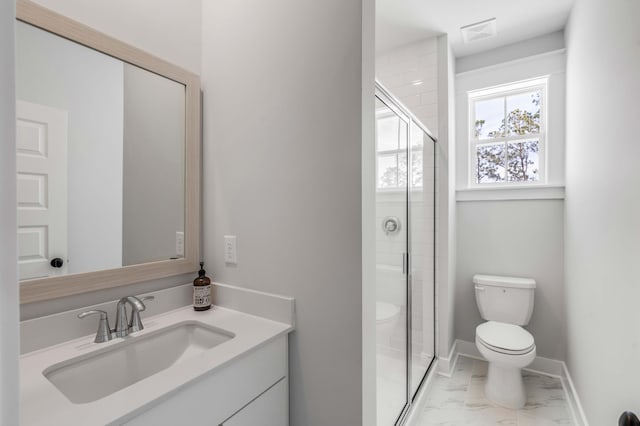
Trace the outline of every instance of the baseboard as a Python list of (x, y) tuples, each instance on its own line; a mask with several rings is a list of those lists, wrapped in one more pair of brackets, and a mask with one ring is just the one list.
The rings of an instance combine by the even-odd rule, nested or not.
[[(573, 416), (576, 421), (578, 426), (589, 426), (586, 416), (581, 403), (579, 399), (577, 391), (574, 385), (567, 366), (566, 367), (566, 363), (562, 362), (563, 369), (563, 373), (562, 382), (565, 388), (565, 392), (568, 396), (569, 405), (572, 412)], [(570, 389), (567, 391), (566, 386)]]
[[(560, 378), (564, 376), (565, 367), (563, 362), (556, 360), (538, 356), (535, 359), (525, 370), (543, 374)], [(458, 354), (477, 359), (484, 360), (475, 343), (461, 340), (456, 340), (456, 346)]]
[[(566, 396), (571, 413), (577, 425), (578, 426), (590, 426), (587, 420), (576, 390), (565, 362), (548, 358), (537, 356), (529, 367), (525, 368), (524, 370), (555, 377), (560, 378)], [(460, 355), (477, 359), (484, 360), (474, 342), (459, 340), (455, 341), (446, 363), (443, 363), (438, 370), (440, 374), (450, 377), (455, 369), (455, 363)]]
[(438, 372), (438, 374), (442, 375), (446, 377), (451, 377), (452, 373), (455, 369), (455, 365), (457, 361), (458, 357), (458, 352), (457, 348), (458, 340), (456, 340), (452, 346), (449, 353), (447, 358), (439, 358), (437, 366), (434, 370)]

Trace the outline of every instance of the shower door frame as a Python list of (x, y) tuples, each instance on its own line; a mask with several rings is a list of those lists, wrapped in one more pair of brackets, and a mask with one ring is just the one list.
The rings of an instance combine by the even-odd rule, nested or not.
[[(408, 127), (406, 148), (407, 152), (407, 171), (406, 202), (405, 228), (406, 236), (406, 246), (403, 255), (403, 270), (405, 276), (406, 296), (406, 344), (406, 403), (396, 420), (393, 426), (403, 426), (418, 394), (422, 388), (427, 377), (437, 358), (436, 319), (437, 315), (436, 308), (436, 243), (435, 233), (436, 229), (436, 197), (437, 175), (436, 171), (437, 153), (437, 140), (425, 125), (419, 120), (393, 95), (376, 79), (375, 84), (375, 97), (387, 107), (397, 114), (399, 118), (406, 122)], [(433, 288), (433, 341), (434, 353), (430, 362), (414, 393), (411, 392), (412, 369), (412, 290), (411, 231), (411, 211), (410, 206), (412, 205), (410, 172), (412, 168), (410, 155), (412, 136), (412, 124), (414, 124), (427, 135), (434, 145), (433, 166), (434, 177), (433, 182)]]

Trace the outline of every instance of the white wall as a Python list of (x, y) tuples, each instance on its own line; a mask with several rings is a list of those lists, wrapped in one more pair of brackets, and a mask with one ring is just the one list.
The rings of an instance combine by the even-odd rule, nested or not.
[(546, 34), (526, 40), (485, 51), (475, 54), (456, 58), (456, 72), (461, 73), (485, 67), (547, 53), (553, 51), (563, 50), (565, 47), (563, 31), (557, 31), (552, 33)]
[(200, 74), (201, 58), (201, 27), (200, 10), (202, 0), (184, 0), (180, 1), (162, 0), (139, 0), (132, 2), (125, 0), (98, 1), (72, 0), (35, 0), (35, 2), (89, 26), (108, 35), (130, 44), (197, 74)]
[(640, 328), (638, 318), (638, 302), (640, 298), (640, 199), (639, 195), (640, 170), (637, 166), (640, 150), (637, 138), (640, 56), (640, 2), (624, 0), (577, 0), (566, 31), (568, 56), (567, 67), (567, 175), (565, 220), (568, 345), (568, 365), (590, 423), (594, 425), (615, 424), (623, 409), (640, 413), (640, 400), (637, 392), (640, 375)]
[(437, 243), (436, 266), (437, 315), (438, 321), (437, 329), (438, 353), (440, 357), (447, 358), (455, 339), (454, 329), (456, 308), (454, 294), (455, 287), (456, 253), (456, 208), (454, 184), (456, 172), (456, 156), (455, 101), (454, 97), (455, 89), (455, 76), (456, 68), (454, 55), (448, 40), (448, 35), (438, 36), (438, 113), (439, 121), (438, 126), (437, 161), (436, 165), (437, 183), (436, 239)]
[[(204, 173), (204, 251), (208, 270), (217, 281), (296, 297), (296, 331), (290, 336), (290, 412), (292, 425), (358, 425), (362, 423), (362, 308), (361, 215), (362, 71), (362, 1), (328, 0), (320, 2), (260, 1), (234, 2), (203, 2)], [(222, 252), (224, 235), (238, 236), (238, 266), (225, 265)]]
[(11, 426), (19, 424), (19, 391), (18, 382), (19, 378), (18, 359), (19, 348), (18, 331), (18, 308), (16, 210), (15, 116), (14, 77), (14, 31), (15, 3), (11, 0), (0, 0), (0, 94), (0, 141), (0, 184), (0, 339), (0, 410), (0, 426)]
[[(539, 356), (564, 360), (566, 352), (565, 328), (563, 324), (564, 314), (563, 225), (563, 201), (548, 199), (514, 200), (497, 201), (489, 190), (483, 190), (486, 200), (457, 201), (456, 249), (455, 330), (456, 338), (474, 342), (475, 338), (475, 327), (482, 322), (476, 305), (471, 276), (478, 273), (530, 277), (537, 281), (534, 312), (528, 328), (534, 336)], [(461, 192), (468, 188), (469, 171), (468, 128), (468, 91), (549, 75), (548, 98), (548, 123), (547, 152), (548, 184), (564, 185), (565, 53), (559, 49), (556, 33), (517, 44), (521, 51), (540, 53), (534, 56), (499, 62), (516, 54), (512, 45), (486, 52), (486, 56), (496, 62), (488, 66), (487, 59), (463, 62), (464, 71), (456, 75), (456, 189)]]
[(16, 27), (16, 95), (18, 99), (64, 110), (68, 113), (67, 164), (67, 213), (68, 273), (83, 272), (115, 268), (122, 266), (122, 228), (123, 146), (123, 64), (118, 60), (29, 25), (19, 22)]

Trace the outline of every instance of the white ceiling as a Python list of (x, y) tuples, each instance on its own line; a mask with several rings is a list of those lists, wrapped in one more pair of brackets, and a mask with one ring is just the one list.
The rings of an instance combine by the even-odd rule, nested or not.
[[(416, 41), (442, 34), (449, 34), (450, 42), (456, 57), (465, 56), (563, 29), (574, 0), (387, 0), (376, 0), (376, 51), (382, 51)], [(497, 36), (467, 44), (463, 44), (460, 27), (495, 17), (497, 19)]]

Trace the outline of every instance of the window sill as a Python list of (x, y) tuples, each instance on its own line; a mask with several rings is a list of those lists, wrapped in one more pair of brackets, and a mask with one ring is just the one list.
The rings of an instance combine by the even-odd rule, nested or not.
[(561, 200), (565, 198), (565, 192), (564, 185), (534, 185), (536, 186), (502, 187), (458, 189), (456, 192), (456, 201), (460, 202), (471, 201), (490, 201), (513, 200), (546, 200), (559, 199)]

